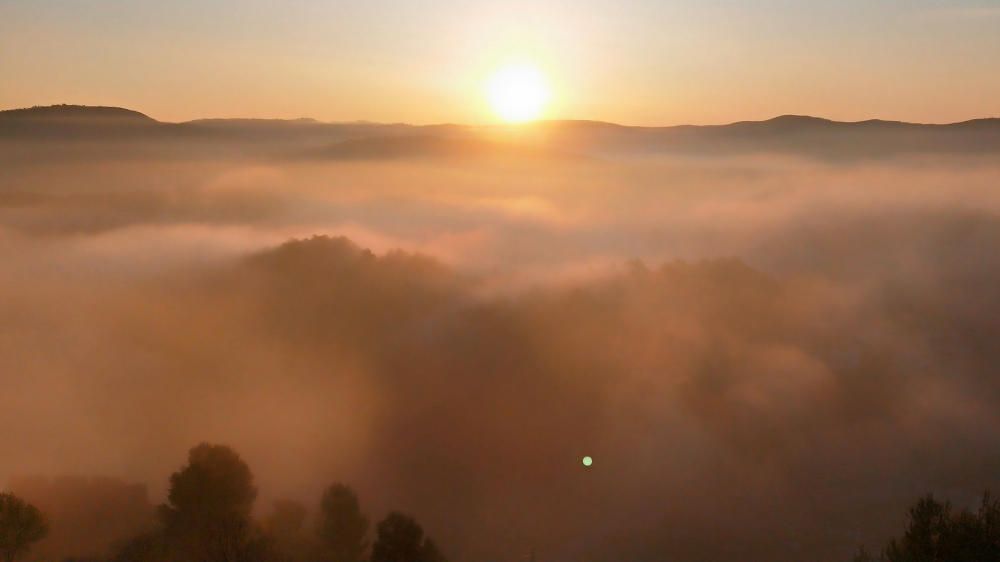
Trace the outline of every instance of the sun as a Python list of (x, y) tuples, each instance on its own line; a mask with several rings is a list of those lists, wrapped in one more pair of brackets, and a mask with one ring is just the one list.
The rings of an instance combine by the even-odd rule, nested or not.
[(535, 66), (529, 63), (518, 63), (504, 66), (493, 73), (487, 81), (486, 90), (488, 101), (496, 116), (509, 123), (520, 123), (534, 120), (540, 117), (550, 97), (550, 90), (545, 75)]

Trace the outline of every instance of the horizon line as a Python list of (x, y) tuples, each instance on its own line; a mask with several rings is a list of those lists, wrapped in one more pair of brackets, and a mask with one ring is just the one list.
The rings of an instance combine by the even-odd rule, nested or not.
[(721, 127), (749, 123), (761, 123), (790, 118), (814, 120), (837, 124), (885, 123), (924, 126), (945, 126), (1000, 119), (1000, 115), (977, 117), (957, 121), (939, 122), (907, 121), (874, 117), (857, 120), (838, 120), (816, 115), (792, 113), (785, 113), (762, 119), (747, 119), (716, 123), (680, 123), (664, 125), (638, 125), (598, 119), (568, 117), (540, 119), (518, 123), (491, 122), (473, 123), (451, 122), (438, 122), (418, 123), (402, 121), (380, 121), (367, 119), (347, 120), (323, 120), (308, 116), (292, 117), (201, 117), (175, 121), (158, 119), (145, 112), (125, 106), (58, 103), (59, 104), (35, 105), (23, 107), (0, 108), (0, 113), (66, 107), (93, 109), (108, 109), (128, 111), (139, 114), (158, 123), (178, 125), (206, 121), (279, 121), (283, 122), (308, 121), (318, 124), (331, 125), (342, 125), (361, 124), (391, 126), (432, 127), (502, 127), (506, 128), (529, 127), (536, 124), (571, 123), (588, 123), (640, 129), (657, 129), (691, 127)]

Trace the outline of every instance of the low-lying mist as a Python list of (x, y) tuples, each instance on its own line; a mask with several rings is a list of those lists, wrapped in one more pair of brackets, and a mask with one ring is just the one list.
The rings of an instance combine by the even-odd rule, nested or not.
[(898, 528), (905, 505), (930, 490), (970, 504), (988, 487), (1000, 488), (1000, 379), (1000, 251), (1000, 163), (993, 157), (928, 155), (835, 163), (784, 156), (568, 158), (520, 157), (336, 161), (130, 155), (125, 157), (7, 159), (0, 177), (0, 483), (31, 482), (30, 476), (106, 476), (149, 486), (149, 502), (162, 501), (168, 475), (183, 463), (187, 449), (203, 441), (229, 444), (247, 460), (258, 482), (261, 512), (279, 497), (315, 504), (323, 487), (338, 480), (356, 487), (366, 512), (379, 517), (391, 506), (417, 515), (453, 560), (520, 561), (533, 549), (541, 562), (635, 560), (743, 561), (846, 560), (859, 544), (877, 544)]

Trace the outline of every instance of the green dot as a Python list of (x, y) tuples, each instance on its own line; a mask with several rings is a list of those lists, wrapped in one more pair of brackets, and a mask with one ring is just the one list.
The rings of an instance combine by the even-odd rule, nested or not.
[(593, 462), (593, 461), (592, 457), (588, 456), (584, 456), (582, 460), (582, 464), (586, 467), (588, 467), (592, 466)]

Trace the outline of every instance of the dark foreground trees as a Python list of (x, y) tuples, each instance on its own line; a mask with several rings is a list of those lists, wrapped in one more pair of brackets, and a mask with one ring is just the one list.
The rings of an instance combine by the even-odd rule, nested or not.
[(906, 528), (902, 537), (891, 540), (882, 552), (877, 556), (863, 549), (855, 557), (854, 562), (1000, 562), (1000, 503), (987, 492), (984, 496), (978, 511), (967, 510), (955, 511), (948, 502), (941, 502), (930, 496), (921, 499), (910, 509)]
[(367, 545), (365, 538), (369, 527), (368, 519), (362, 514), (359, 501), (354, 491), (345, 485), (337, 483), (330, 486), (321, 497), (317, 533), (323, 545), (325, 558), (332, 562), (359, 562), (362, 558)]
[(171, 476), (167, 503), (159, 507), (160, 528), (151, 533), (135, 538), (122, 548), (117, 558), (122, 562), (170, 562), (174, 561), (207, 562), (259, 562), (267, 559), (267, 546), (263, 536), (251, 518), (251, 510), (257, 493), (249, 467), (232, 449), (221, 445), (201, 444), (190, 450), (187, 464)]
[(87, 476), (65, 476), (47, 477), (35, 475), (31, 476), (15, 476), (9, 479), (9, 491), (36, 506), (44, 515), (50, 531), (45, 538), (30, 549), (30, 559), (45, 562), (62, 562), (68, 559), (79, 560), (93, 560), (103, 558), (124, 539), (150, 530), (154, 522), (156, 508), (149, 500), (146, 486), (130, 483), (116, 478)]
[(232, 449), (219, 445), (201, 444), (190, 450), (187, 465), (171, 476), (168, 503), (161, 507), (165, 535), (175, 547), (180, 549), (186, 559), (226, 562), (263, 559), (263, 543), (252, 523), (251, 512), (257, 493), (249, 467)]
[(0, 561), (5, 562), (12, 562), (30, 549), (31, 545), (45, 537), (48, 530), (45, 520), (41, 513), (37, 508), (12, 494), (0, 493)]
[(392, 512), (378, 524), (376, 540), (373, 546), (370, 562), (445, 562), (445, 559), (432, 540), (425, 537), (422, 527), (411, 517), (397, 512)]
[[(251, 515), (257, 492), (250, 469), (235, 451), (222, 445), (201, 444), (190, 450), (187, 464), (171, 476), (167, 503), (159, 507), (159, 526), (155, 531), (134, 538), (119, 548), (115, 562), (361, 562), (366, 560), (369, 523), (353, 490), (344, 484), (334, 484), (327, 488), (321, 498), (315, 520), (315, 532), (302, 532), (309, 514), (303, 505), (287, 500), (276, 502), (272, 511), (259, 526)], [(370, 562), (447, 562), (434, 543), (425, 537), (421, 526), (411, 517), (392, 512), (378, 527), (377, 539), (371, 553)]]

